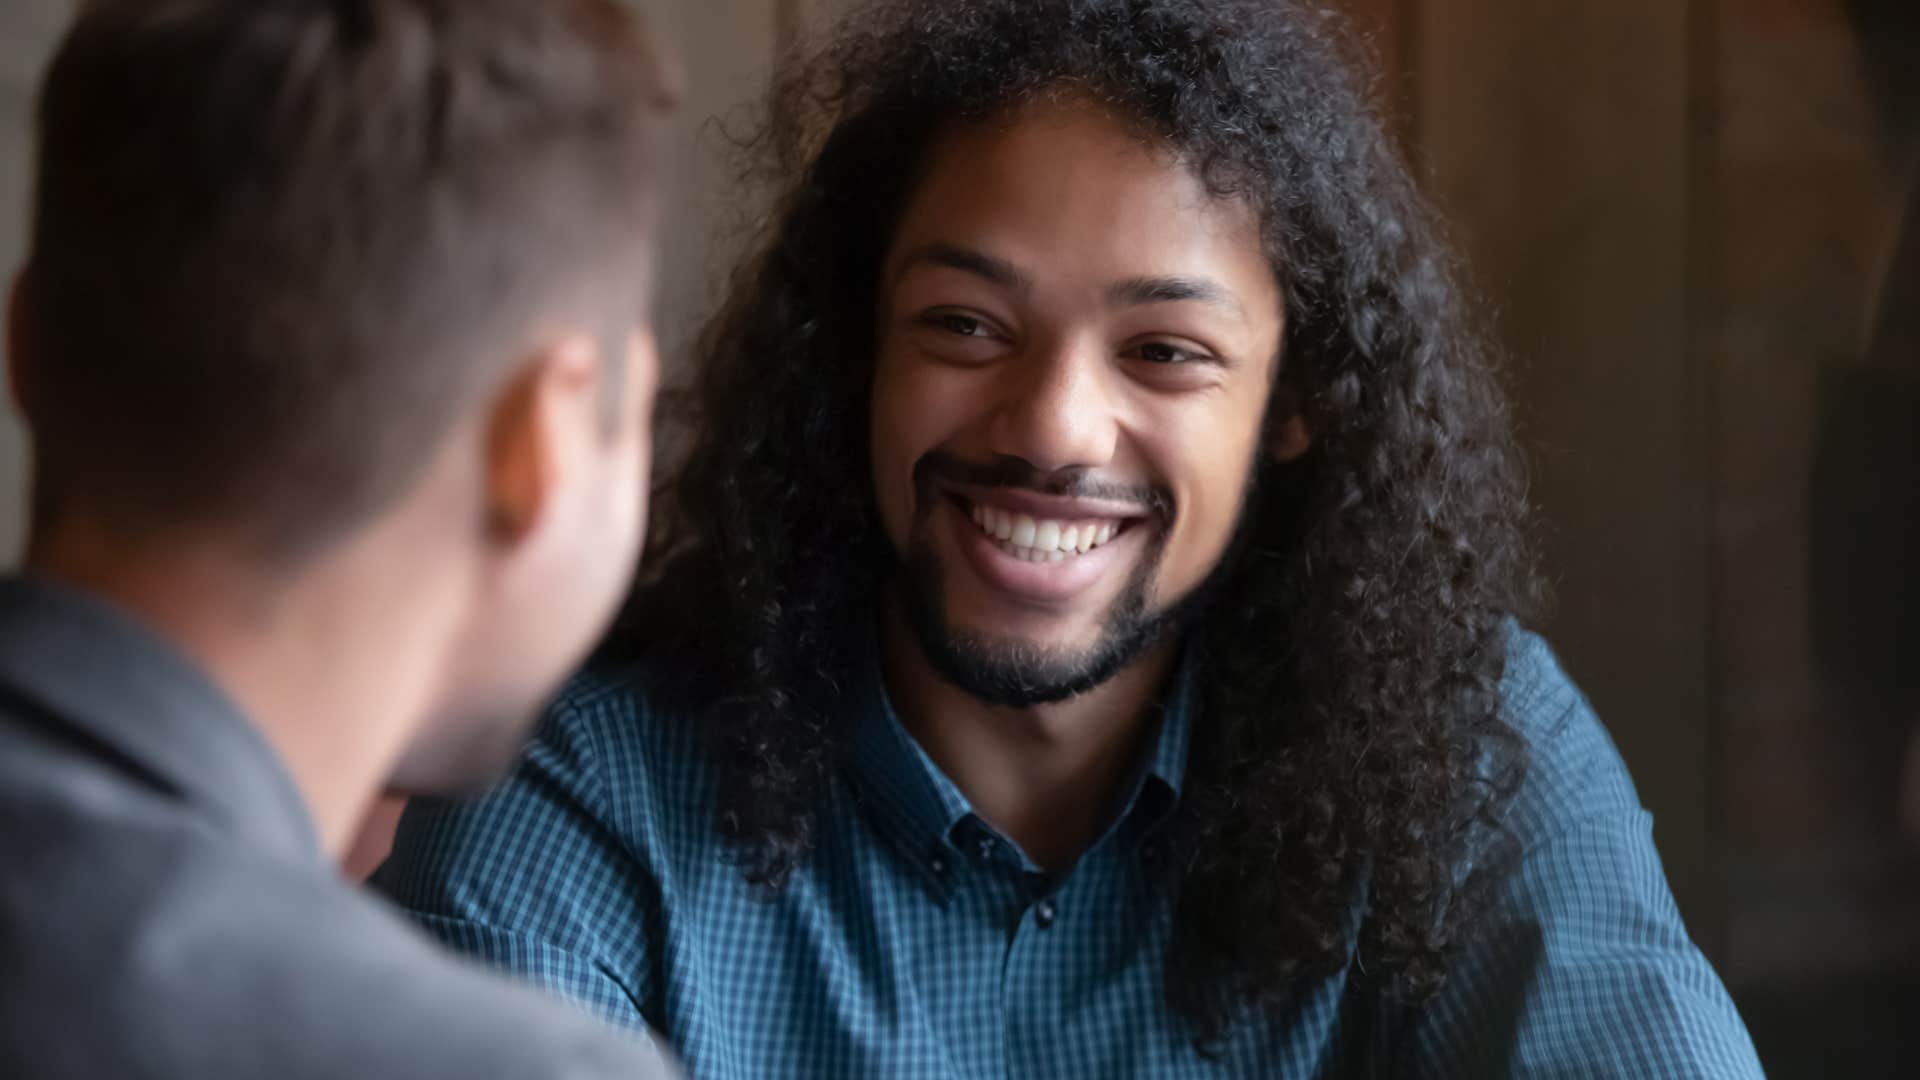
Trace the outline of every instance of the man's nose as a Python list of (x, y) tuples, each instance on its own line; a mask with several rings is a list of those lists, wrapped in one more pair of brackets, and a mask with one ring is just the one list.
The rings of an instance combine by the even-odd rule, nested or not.
[(1114, 455), (1119, 427), (1112, 388), (1112, 364), (1103, 351), (1085, 343), (1063, 340), (1039, 345), (1004, 368), (1006, 373), (988, 435), (995, 454), (1023, 459), (1043, 474), (1072, 469), (1090, 469), (1108, 465)]

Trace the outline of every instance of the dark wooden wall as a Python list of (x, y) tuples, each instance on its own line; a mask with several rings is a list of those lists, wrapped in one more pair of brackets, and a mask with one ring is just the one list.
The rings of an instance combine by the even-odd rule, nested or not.
[(1676, 892), (1698, 935), (1713, 946), (1719, 933), (1712, 802), (1709, 574), (1711, 460), (1708, 379), (1691, 341), (1695, 267), (1691, 260), (1695, 45), (1689, 8), (1666, 0), (1620, 0), (1602, 5), (1523, 5), (1497, 0), (1348, 0), (1352, 15), (1389, 65), (1379, 83), (1415, 168), (1451, 222), (1510, 356), (1517, 411), (1533, 460), (1546, 557), (1559, 601), (1548, 635), (1608, 722), (1651, 808)]
[(1427, 188), (1450, 218), (1509, 351), (1559, 605), (1546, 631), (1611, 728), (1656, 819), (1655, 835), (1688, 924), (1738, 993), (1775, 1074), (1876, 1075), (1920, 1008), (1920, 861), (1894, 810), (1920, 721), (1920, 498), (1920, 242), (1915, 205), (1920, 139), (1920, 17), (1902, 0), (1618, 0), (1602, 4), (1517, 4), (1501, 0), (1346, 0), (1352, 14), (1394, 66), (1380, 84)]

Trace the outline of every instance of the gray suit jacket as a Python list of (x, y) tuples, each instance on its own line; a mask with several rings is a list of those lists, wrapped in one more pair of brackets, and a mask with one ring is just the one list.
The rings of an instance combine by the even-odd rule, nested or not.
[(657, 1053), (539, 994), (444, 954), (377, 900), (342, 881), (323, 855), (293, 784), (261, 736), (211, 682), (162, 640), (105, 603), (49, 584), (0, 580), (0, 1078), (249, 1078), (254, 1077), (642, 1078), (666, 1075)]

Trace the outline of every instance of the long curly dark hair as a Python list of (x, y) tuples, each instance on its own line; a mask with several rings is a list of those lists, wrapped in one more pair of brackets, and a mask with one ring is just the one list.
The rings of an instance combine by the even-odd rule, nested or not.
[(760, 126), (742, 140), (744, 179), (769, 196), (767, 219), (700, 346), (692, 382), (665, 412), (683, 423), (682, 460), (658, 492), (650, 579), (612, 649), (647, 654), (671, 682), (656, 689), (700, 718), (720, 787), (719, 827), (735, 844), (750, 882), (776, 890), (806, 861), (850, 736), (843, 691), (864, 654), (879, 593), (897, 561), (878, 529), (867, 458), (877, 270), (925, 149), (946, 124), (998, 114), (1062, 87), (1096, 98), (1175, 151), (1219, 195), (1253, 205), (1289, 310), (1282, 378), (1268, 420), (1301, 408), (1315, 443), (1303, 460), (1262, 465), (1216, 602), (1187, 626), (1186, 650), (1202, 691), (1182, 799), (1149, 856), (1175, 913), (1166, 992), (1205, 1046), (1247, 1017), (1279, 1014), (1306, 983), (1349, 965), (1397, 1000), (1416, 1001), (1436, 991), (1500, 864), (1500, 812), (1524, 770), (1524, 743), (1503, 721), (1500, 688), (1509, 624), (1535, 601), (1523, 474), (1493, 361), (1436, 224), (1372, 109), (1338, 22), (1292, 0), (883, 0), (856, 10), (820, 48), (782, 65)]

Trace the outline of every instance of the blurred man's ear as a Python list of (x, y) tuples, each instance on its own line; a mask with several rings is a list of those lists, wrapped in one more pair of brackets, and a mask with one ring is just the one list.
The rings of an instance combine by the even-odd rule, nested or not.
[(651, 417), (658, 397), (662, 375), (658, 340), (654, 327), (649, 323), (641, 323), (631, 334), (632, 345), (626, 350), (626, 364), (622, 375), (631, 389), (626, 396), (628, 407), (635, 409), (640, 416)]
[(487, 424), (485, 493), (487, 526), (494, 542), (511, 546), (530, 534), (549, 510), (563, 472), (580, 457), (579, 440), (593, 437), (597, 428), (598, 350), (592, 336), (579, 335), (565, 338), (532, 355), (495, 399)]

